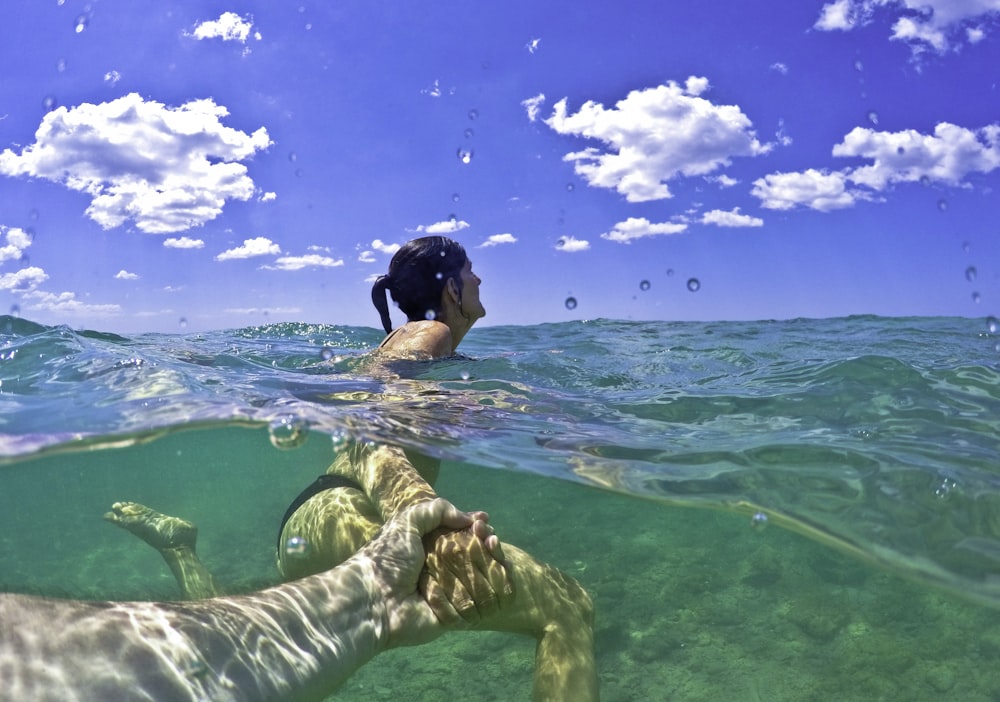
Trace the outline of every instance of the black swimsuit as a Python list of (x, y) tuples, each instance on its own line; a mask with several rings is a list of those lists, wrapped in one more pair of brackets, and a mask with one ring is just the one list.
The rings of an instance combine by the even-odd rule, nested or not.
[(362, 487), (355, 482), (343, 476), (332, 474), (323, 474), (301, 492), (290, 504), (281, 521), (278, 532), (277, 549), (281, 551), (281, 534), (285, 525), (295, 511), (311, 497), (326, 490), (342, 487), (351, 487), (363, 491)]

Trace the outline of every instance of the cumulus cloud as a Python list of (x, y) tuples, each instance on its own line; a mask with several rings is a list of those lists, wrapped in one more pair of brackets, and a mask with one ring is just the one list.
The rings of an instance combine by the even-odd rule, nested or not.
[(317, 254), (309, 254), (301, 256), (287, 256), (279, 258), (273, 264), (260, 266), (267, 270), (296, 271), (308, 268), (330, 268), (339, 267), (344, 265), (343, 259), (335, 259), (330, 257)]
[(165, 239), (162, 246), (169, 248), (184, 249), (200, 249), (204, 247), (204, 241), (200, 239), (195, 239), (185, 236), (180, 237), (173, 237)]
[(486, 248), (504, 244), (512, 244), (517, 242), (517, 238), (509, 233), (502, 233), (489, 236), (486, 241), (485, 241), (476, 248)]
[(375, 263), (376, 259), (373, 251), (369, 250), (364, 250), (360, 252), (358, 257), (358, 261), (362, 263)]
[(21, 260), (25, 254), (25, 250), (32, 244), (32, 238), (30, 234), (22, 229), (14, 227), (6, 227), (0, 224), (0, 233), (6, 241), (6, 244), (0, 246), (0, 263), (9, 260)]
[(137, 280), (141, 277), (134, 273), (129, 272), (123, 268), (113, 277), (117, 280), (125, 280), (132, 281)]
[[(242, 18), (234, 12), (223, 12), (217, 20), (206, 21), (198, 24), (192, 32), (193, 37), (200, 40), (218, 38), (227, 41), (236, 41), (242, 43), (246, 43), (252, 28), (252, 21), (248, 18)], [(256, 38), (260, 38), (259, 33)]]
[(935, 127), (933, 134), (923, 134), (915, 130), (887, 132), (858, 127), (849, 132), (832, 150), (833, 156), (868, 159), (870, 164), (833, 172), (810, 169), (800, 172), (769, 174), (755, 181), (752, 194), (760, 199), (764, 208), (786, 210), (801, 206), (823, 211), (853, 206), (857, 201), (879, 199), (880, 194), (897, 183), (936, 182), (951, 186), (962, 186), (970, 175), (987, 174), (1000, 167), (1000, 125), (993, 124), (976, 131), (943, 122)]
[(371, 245), (373, 249), (387, 255), (393, 255), (401, 248), (399, 244), (387, 244), (382, 241), (383, 240), (377, 239), (372, 241)]
[(736, 105), (717, 105), (700, 96), (710, 87), (706, 78), (691, 76), (683, 86), (672, 81), (654, 88), (633, 91), (611, 109), (592, 101), (585, 102), (575, 114), (569, 114), (565, 97), (555, 104), (552, 115), (543, 122), (559, 134), (582, 137), (601, 142), (604, 148), (591, 146), (564, 157), (591, 186), (615, 189), (630, 202), (640, 202), (673, 197), (666, 182), (682, 176), (704, 176), (730, 164), (733, 157), (761, 155), (768, 152), (772, 147), (758, 141), (749, 119)]
[(221, 119), (230, 113), (210, 99), (194, 100), (174, 109), (134, 93), (109, 102), (97, 104), (84, 103), (71, 108), (61, 107), (46, 113), (35, 135), (35, 142), (18, 153), (6, 148), (0, 155), (0, 173), (10, 176), (25, 176), (45, 179), (87, 194), (92, 200), (85, 214), (107, 230), (131, 220), (140, 231), (156, 234), (183, 231), (219, 217), (227, 200), (249, 200), (255, 189), (246, 167), (239, 162), (272, 145), (264, 127), (250, 134), (223, 125)]
[(701, 224), (709, 224), (724, 227), (736, 228), (745, 227), (761, 227), (764, 223), (762, 219), (741, 213), (738, 206), (731, 211), (713, 210), (704, 214), (701, 220)]
[(1000, 12), (1000, 0), (834, 0), (824, 5), (814, 27), (822, 31), (849, 31), (870, 23), (878, 10), (894, 18), (890, 39), (908, 43), (917, 53), (929, 49), (942, 53), (959, 48), (966, 41), (973, 43), (979, 41)]
[(559, 238), (555, 247), (557, 251), (572, 253), (589, 250), (590, 246), (589, 242), (585, 240), (580, 240), (570, 235)]
[(631, 217), (616, 224), (609, 232), (601, 234), (601, 238), (619, 243), (627, 244), (637, 239), (656, 236), (681, 233), (687, 229), (687, 224), (681, 223), (652, 223), (644, 218)]
[(63, 315), (70, 315), (91, 317), (100, 316), (113, 316), (122, 312), (119, 304), (98, 304), (88, 303), (78, 299), (73, 292), (52, 293), (34, 290), (25, 294), (24, 301), (29, 302), (28, 309), (34, 311), (54, 312)]
[(419, 225), (415, 231), (419, 233), (434, 234), (447, 234), (456, 232), (467, 228), (471, 225), (465, 221), (454, 218), (428, 225)]
[(243, 245), (223, 252), (216, 256), (214, 260), (221, 261), (243, 259), (267, 255), (277, 255), (281, 254), (281, 250), (279, 246), (266, 237), (257, 237), (253, 239), (248, 239), (244, 241)]
[(31, 291), (50, 277), (41, 268), (34, 266), (30, 266), (14, 272), (0, 274), (0, 290), (5, 290), (22, 293)]

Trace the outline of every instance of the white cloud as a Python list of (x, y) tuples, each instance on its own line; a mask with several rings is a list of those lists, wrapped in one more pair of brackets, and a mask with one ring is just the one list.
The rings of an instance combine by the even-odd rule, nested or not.
[(239, 163), (272, 144), (264, 127), (250, 134), (225, 126), (219, 121), (230, 113), (210, 99), (194, 100), (174, 109), (133, 93), (110, 102), (96, 104), (84, 103), (72, 108), (60, 107), (45, 114), (35, 135), (36, 141), (18, 154), (6, 148), (0, 155), (0, 174), (43, 178), (87, 194), (93, 199), (85, 214), (106, 229), (117, 227), (130, 220), (144, 233), (175, 233), (200, 225), (219, 216), (227, 200), (249, 200), (255, 189), (245, 166)]
[(190, 238), (186, 236), (181, 237), (164, 239), (163, 246), (168, 248), (185, 249), (201, 249), (205, 245), (203, 240)]
[(526, 108), (528, 119), (533, 122), (536, 121), (542, 105), (546, 99), (544, 94), (540, 94), (534, 97), (526, 99), (520, 103)]
[(7, 244), (0, 246), (0, 263), (7, 260), (22, 260), (25, 250), (31, 245), (32, 241), (31, 235), (22, 229), (14, 227), (6, 227), (0, 224), (0, 234), (4, 235)]
[(600, 234), (602, 238), (619, 243), (627, 244), (640, 238), (681, 233), (687, 229), (687, 224), (681, 223), (652, 223), (644, 218), (631, 217), (616, 224), (609, 233)]
[(855, 26), (857, 19), (853, 6), (857, 4), (854, 0), (836, 0), (823, 6), (820, 16), (813, 27), (823, 31), (832, 31), (839, 30), (846, 31), (851, 29)]
[(780, 62), (775, 62), (771, 64), (770, 69), (782, 75), (787, 75), (789, 72), (789, 68), (786, 63)]
[(572, 253), (589, 250), (590, 246), (589, 242), (585, 240), (579, 240), (569, 234), (559, 239), (555, 247), (559, 251)]
[(486, 248), (504, 244), (512, 244), (517, 242), (517, 238), (509, 233), (502, 233), (489, 236), (486, 241), (485, 241), (476, 248)]
[(540, 38), (531, 38), (528, 42), (525, 47), (528, 51), (528, 52), (533, 54), (538, 50), (541, 40)]
[(722, 174), (718, 176), (711, 176), (706, 179), (710, 182), (713, 182), (724, 188), (732, 187), (741, 182), (725, 174)]
[(249, 37), (252, 26), (252, 21), (241, 17), (234, 12), (223, 12), (217, 20), (207, 21), (198, 24), (193, 31), (193, 36), (199, 40), (219, 38), (225, 41), (237, 41), (244, 44)]
[(655, 88), (633, 91), (611, 109), (591, 101), (586, 102), (575, 115), (567, 113), (567, 99), (560, 100), (545, 123), (559, 134), (578, 136), (603, 142), (606, 150), (590, 147), (565, 155), (564, 160), (574, 163), (575, 171), (592, 186), (617, 189), (631, 203), (672, 197), (667, 181), (682, 176), (705, 176), (730, 163), (733, 157), (761, 155), (768, 152), (772, 146), (759, 143), (749, 120), (737, 106), (714, 104), (699, 96), (709, 88), (707, 79), (691, 76), (683, 87), (672, 81)]
[(710, 224), (723, 227), (737, 228), (742, 227), (761, 227), (764, 223), (763, 219), (740, 213), (740, 208), (736, 207), (731, 211), (713, 210), (704, 214), (701, 220), (701, 224)]
[(44, 281), (48, 279), (48, 275), (40, 268), (35, 266), (31, 266), (11, 273), (0, 274), (0, 290), (8, 290), (14, 292), (25, 292), (33, 290)]
[(436, 223), (427, 226), (421, 225), (416, 228), (416, 232), (431, 234), (447, 234), (456, 232), (467, 228), (470, 226), (468, 222), (454, 218)]
[(113, 277), (117, 280), (125, 280), (132, 281), (137, 280), (141, 277), (134, 273), (129, 272), (123, 268)]
[(270, 192), (265, 192), (261, 194), (257, 199), (261, 202), (268, 202), (273, 201), (277, 199), (277, 193), (268, 191)]
[(301, 256), (289, 256), (278, 258), (273, 264), (260, 266), (262, 269), (271, 270), (294, 271), (315, 267), (324, 268), (330, 268), (339, 267), (344, 265), (343, 259), (334, 259), (330, 257), (317, 254), (309, 254)]
[(223, 252), (216, 256), (214, 260), (222, 261), (248, 258), (267, 255), (277, 255), (281, 254), (281, 250), (279, 246), (266, 237), (257, 237), (253, 239), (248, 239), (244, 241), (243, 245)]
[(832, 150), (833, 156), (869, 159), (871, 164), (830, 172), (811, 169), (801, 172), (771, 174), (755, 181), (752, 194), (760, 199), (764, 208), (785, 210), (801, 206), (823, 211), (853, 206), (857, 201), (878, 199), (878, 195), (898, 183), (937, 182), (951, 186), (961, 186), (969, 175), (989, 173), (1000, 167), (1000, 125), (990, 125), (976, 131), (942, 122), (935, 127), (933, 134), (923, 134), (914, 130), (895, 132), (882, 132), (860, 127), (854, 129)]
[(371, 243), (372, 248), (384, 254), (393, 255), (401, 248), (399, 244), (386, 244), (378, 238)]
[(878, 9), (897, 19), (892, 27), (891, 39), (906, 42), (918, 53), (929, 48), (939, 53), (959, 48), (965, 40), (973, 44), (983, 38), (986, 26), (994, 21), (1000, 10), (1000, 0), (835, 0), (823, 6), (814, 28), (825, 31), (849, 31), (869, 23)]
[(809, 169), (802, 172), (793, 172), (769, 174), (755, 181), (752, 192), (760, 201), (763, 208), (779, 210), (788, 210), (802, 205), (822, 212), (854, 206), (860, 195), (857, 191), (848, 191), (846, 174)]
[(113, 316), (121, 313), (121, 307), (116, 304), (92, 304), (77, 299), (75, 293), (69, 292), (64, 292), (57, 294), (35, 290), (28, 293), (23, 298), (31, 303), (28, 308), (35, 311), (45, 311), (63, 314), (93, 317), (94, 316)]
[(375, 263), (376, 259), (373, 251), (369, 250), (362, 250), (358, 257), (358, 261), (362, 263)]

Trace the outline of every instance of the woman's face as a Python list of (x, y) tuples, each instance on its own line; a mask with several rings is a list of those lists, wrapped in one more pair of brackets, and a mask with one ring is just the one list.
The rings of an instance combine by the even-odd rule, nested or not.
[(480, 300), (480, 285), (482, 281), (472, 270), (472, 262), (468, 258), (461, 272), (462, 289), (461, 292), (461, 310), (463, 314), (474, 321), (486, 315), (486, 311)]

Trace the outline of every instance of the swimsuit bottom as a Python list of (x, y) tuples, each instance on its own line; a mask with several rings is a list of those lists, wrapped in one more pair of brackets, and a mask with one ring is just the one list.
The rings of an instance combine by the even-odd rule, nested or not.
[(281, 521), (278, 532), (277, 549), (281, 550), (281, 534), (285, 525), (297, 509), (311, 497), (326, 490), (344, 487), (350, 487), (363, 491), (362, 487), (355, 482), (343, 476), (332, 474), (323, 474), (301, 492), (290, 504)]

